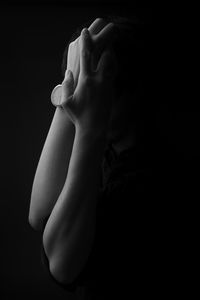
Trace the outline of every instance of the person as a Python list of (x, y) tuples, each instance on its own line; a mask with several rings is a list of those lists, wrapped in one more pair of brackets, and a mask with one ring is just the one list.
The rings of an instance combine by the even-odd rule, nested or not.
[[(153, 241), (153, 236), (149, 224), (149, 202), (144, 187), (144, 180), (150, 171), (144, 155), (136, 149), (136, 127), (139, 123), (138, 103), (142, 103), (144, 97), (145, 67), (147, 70), (144, 39), (145, 26), (136, 19), (117, 16), (106, 16), (98, 18), (79, 29), (72, 38), (64, 53), (62, 66), (64, 75), (59, 102), (54, 102), (56, 109), (39, 161), (33, 182), (29, 214), (29, 222), (33, 228), (42, 232), (42, 256), (43, 262), (51, 277), (61, 286), (69, 292), (74, 293), (80, 299), (111, 299), (117, 296), (125, 299), (139, 289), (141, 295), (151, 288), (150, 279), (152, 272), (151, 258)], [(137, 145), (142, 149), (143, 145), (137, 136)]]

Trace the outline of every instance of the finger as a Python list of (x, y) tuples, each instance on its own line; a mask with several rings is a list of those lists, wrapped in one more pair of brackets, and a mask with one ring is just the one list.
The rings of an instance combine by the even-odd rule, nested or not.
[(101, 47), (101, 48), (105, 46), (105, 45), (107, 46), (113, 41), (116, 36), (117, 32), (116, 26), (112, 23), (109, 23), (96, 35), (95, 39), (96, 45), (97, 43), (97, 48)]
[(91, 55), (92, 43), (90, 34), (87, 28), (84, 28), (81, 33), (80, 40), (79, 38), (80, 46), (80, 73), (86, 75), (90, 75), (91, 71)]
[(95, 50), (95, 60), (97, 64), (98, 62), (100, 57), (102, 53), (106, 48), (110, 47), (117, 36), (117, 30), (116, 26), (112, 23), (109, 23), (104, 27), (98, 35), (94, 36)]
[(92, 34), (97, 34), (104, 28), (107, 23), (104, 19), (100, 18), (97, 18), (90, 26), (88, 29), (91, 35)]
[(66, 69), (65, 76), (64, 80), (62, 84), (63, 88), (63, 95), (67, 97), (73, 93), (74, 91), (74, 79), (72, 71), (68, 69), (67, 71)]
[(69, 48), (68, 46), (67, 64), (67, 69), (70, 69), (73, 73), (75, 83), (75, 87), (77, 85), (80, 68), (80, 54), (79, 43), (79, 39), (76, 39), (74, 42), (70, 43)]

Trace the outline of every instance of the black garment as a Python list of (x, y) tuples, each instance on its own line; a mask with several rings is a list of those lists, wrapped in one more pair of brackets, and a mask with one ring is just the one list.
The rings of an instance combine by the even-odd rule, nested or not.
[[(178, 268), (184, 273), (181, 264), (184, 255), (182, 250), (183, 240), (183, 234), (187, 234), (185, 229), (183, 233), (179, 228), (179, 223), (183, 227), (184, 223), (179, 212), (184, 203), (180, 193), (182, 185), (186, 183), (187, 166), (179, 156), (174, 154), (174, 150), (166, 149), (157, 149), (157, 153), (153, 154), (154, 151), (148, 151), (149, 156), (133, 148), (126, 150), (118, 156), (114, 153), (113, 149), (109, 147), (105, 154), (105, 159), (103, 165), (102, 189), (97, 208), (97, 222), (96, 233), (93, 247), (85, 266), (74, 282), (69, 285), (62, 285), (66, 290), (77, 295), (77, 299), (119, 299), (131, 299), (133, 295), (140, 298), (150, 296), (159, 297), (167, 294), (172, 285), (175, 274), (179, 277)], [(42, 248), (42, 259), (48, 270), (48, 261)], [(186, 194), (186, 184), (182, 193)], [(85, 289), (85, 297), (80, 295)]]
[[(91, 298), (79, 298), (82, 299), (97, 299), (94, 295), (100, 295), (109, 297), (113, 296), (115, 292), (119, 293), (119, 284), (124, 290), (130, 279), (132, 281), (128, 284), (133, 284), (129, 271), (133, 271), (132, 263), (135, 261), (134, 248), (140, 248), (140, 244), (134, 244), (137, 239), (137, 227), (142, 226), (142, 219), (137, 225), (134, 216), (142, 213), (136, 210), (137, 204), (135, 200), (136, 184), (136, 157), (135, 148), (131, 148), (122, 152), (118, 157), (110, 144), (105, 153), (102, 169), (102, 186), (97, 207), (97, 220), (95, 240), (93, 247), (85, 266), (80, 274), (72, 284), (63, 286), (67, 291), (79, 294), (80, 286), (84, 286), (87, 290), (86, 294), (92, 294)], [(48, 260), (42, 247), (42, 261), (49, 271)], [(140, 249), (142, 252), (144, 249)]]

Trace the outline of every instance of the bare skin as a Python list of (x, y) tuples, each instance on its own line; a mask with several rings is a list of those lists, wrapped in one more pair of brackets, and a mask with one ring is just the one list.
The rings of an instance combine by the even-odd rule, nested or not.
[[(50, 214), (62, 190), (66, 179), (73, 146), (75, 134), (75, 127), (70, 117), (62, 107), (57, 107), (42, 151), (35, 175), (32, 189), (29, 213), (29, 222), (34, 229), (38, 230), (42, 230), (44, 221)], [(92, 23), (88, 29), (91, 36), (93, 49), (99, 49), (95, 54), (95, 59), (100, 56), (100, 51), (104, 49), (108, 42), (112, 40), (114, 33), (114, 28), (112, 24), (108, 24), (102, 19), (98, 18)], [(74, 90), (77, 84), (80, 71), (80, 57), (79, 44), (80, 37), (69, 45), (69, 48), (67, 62), (67, 69), (72, 71), (74, 84), (73, 89)], [(71, 91), (64, 88), (66, 85), (66, 75), (63, 82), (63, 94), (64, 92), (66, 100), (71, 93)], [(70, 90), (70, 85), (67, 86)]]
[(49, 260), (50, 270), (53, 276), (59, 281), (63, 283), (69, 283), (73, 281), (82, 269), (91, 250), (95, 234), (96, 208), (100, 184), (101, 165), (108, 127), (112, 105), (113, 83), (115, 74), (110, 72), (110, 63), (114, 64), (110, 50), (105, 50), (100, 57), (96, 71), (92, 67), (92, 58), (95, 53), (92, 49), (92, 40), (88, 30), (84, 29), (81, 33), (80, 41), (80, 71), (77, 85), (71, 97), (68, 97), (68, 91), (72, 92), (74, 85), (74, 81), (73, 74), (70, 70), (66, 72), (66, 76), (63, 85), (62, 107), (66, 114), (68, 114), (75, 126), (75, 137), (66, 181), (44, 229), (43, 238), (44, 249)]

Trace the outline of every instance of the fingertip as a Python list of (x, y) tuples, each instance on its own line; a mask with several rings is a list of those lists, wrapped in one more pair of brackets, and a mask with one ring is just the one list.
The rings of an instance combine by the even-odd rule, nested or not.
[(103, 28), (107, 23), (104, 18), (100, 17), (97, 17), (89, 27), (89, 32), (92, 34), (98, 34)]
[(95, 20), (95, 22), (101, 22), (105, 20), (101, 17), (97, 17)]
[(88, 36), (89, 34), (89, 32), (87, 28), (83, 28), (81, 32), (82, 35), (84, 36)]

